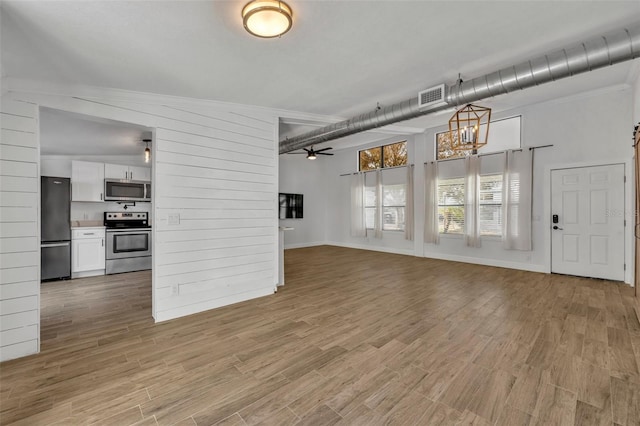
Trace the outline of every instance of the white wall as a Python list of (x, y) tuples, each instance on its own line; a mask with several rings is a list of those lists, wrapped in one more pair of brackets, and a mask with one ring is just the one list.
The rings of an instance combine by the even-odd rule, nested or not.
[(39, 187), (38, 164), (39, 159), (38, 126), (38, 109), (34, 104), (12, 101), (3, 93), (0, 110), (1, 131), (0, 144), (0, 361), (20, 357), (39, 351), (39, 327), (40, 323), (39, 294), (40, 271), (39, 234)]
[(640, 121), (640, 72), (634, 84), (634, 92), (633, 96), (634, 108), (634, 113), (633, 117), (634, 117), (633, 121), (634, 125), (638, 124)]
[(303, 219), (288, 219), (280, 220), (280, 226), (293, 227), (293, 229), (284, 233), (285, 248), (292, 248), (323, 244), (326, 240), (325, 230), (327, 182), (324, 177), (326, 164), (332, 161), (333, 157), (319, 155), (317, 159), (313, 161), (306, 159), (304, 155), (280, 155), (279, 160), (279, 192), (303, 194)]
[[(278, 221), (276, 216), (278, 167), (276, 126), (278, 113), (267, 109), (106, 89), (52, 85), (20, 81), (9, 83), (8, 97), (40, 106), (155, 128), (152, 147), (154, 204), (153, 315), (158, 322), (273, 293), (277, 280)], [(17, 275), (17, 280), (29, 279), (26, 273)]]
[[(482, 248), (470, 248), (465, 246), (460, 236), (443, 236), (439, 245), (423, 244), (424, 198), (423, 163), (435, 159), (435, 134), (445, 130), (446, 126), (427, 130), (424, 134), (409, 137), (409, 162), (415, 164), (415, 242), (406, 241), (401, 233), (385, 232), (382, 239), (349, 237), (349, 178), (338, 175), (357, 171), (356, 152), (368, 145), (336, 151), (327, 165), (325, 179), (327, 183), (326, 243), (331, 244), (453, 260), (545, 272), (550, 272), (550, 202), (550, 169), (573, 165), (624, 163), (630, 177), (632, 152), (628, 124), (632, 118), (634, 101), (638, 105), (638, 97), (630, 87), (616, 87), (605, 90), (529, 106), (494, 114), (494, 119), (522, 115), (522, 143), (525, 147), (551, 144), (555, 147), (535, 150), (533, 205), (533, 250), (529, 252), (503, 250), (499, 239), (483, 238)], [(632, 227), (627, 226), (625, 262), (632, 265)], [(627, 211), (632, 212), (632, 189), (629, 183), (625, 189)], [(373, 146), (402, 140), (397, 137), (369, 144)], [(626, 282), (632, 282), (631, 268), (627, 268)], [(289, 161), (282, 163), (281, 173), (289, 173), (285, 170), (289, 165)]]

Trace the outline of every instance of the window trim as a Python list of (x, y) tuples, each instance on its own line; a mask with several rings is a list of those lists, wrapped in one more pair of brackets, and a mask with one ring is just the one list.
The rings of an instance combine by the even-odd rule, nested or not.
[[(405, 167), (408, 163), (408, 151), (407, 151), (406, 162), (405, 164), (397, 166), (385, 167), (384, 154), (384, 148), (393, 145), (403, 143), (405, 144), (405, 150), (407, 150), (407, 144), (407, 139), (378, 146), (374, 146), (367, 148), (357, 150), (357, 166), (358, 172), (365, 172), (372, 171), (380, 169), (388, 169), (398, 167)], [(376, 149), (380, 149), (380, 166), (374, 169), (362, 170), (361, 168), (360, 153), (363, 151), (375, 150)]]

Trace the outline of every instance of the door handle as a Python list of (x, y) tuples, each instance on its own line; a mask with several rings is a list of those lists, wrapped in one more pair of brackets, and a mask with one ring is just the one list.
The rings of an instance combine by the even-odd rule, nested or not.
[(41, 248), (47, 248), (60, 247), (64, 247), (69, 245), (70, 243), (68, 242), (64, 242), (66, 243), (57, 243), (41, 244)]
[(563, 230), (563, 228), (561, 228), (556, 225), (554, 225), (553, 228), (555, 230)]

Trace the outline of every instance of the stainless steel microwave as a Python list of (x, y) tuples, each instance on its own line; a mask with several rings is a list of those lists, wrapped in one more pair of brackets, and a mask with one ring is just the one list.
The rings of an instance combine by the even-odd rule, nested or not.
[(105, 179), (105, 201), (128, 201), (151, 202), (151, 182), (145, 181), (129, 181), (114, 179)]

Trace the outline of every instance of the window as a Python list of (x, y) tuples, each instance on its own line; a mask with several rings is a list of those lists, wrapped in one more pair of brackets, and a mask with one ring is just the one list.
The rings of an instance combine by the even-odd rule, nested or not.
[(359, 170), (361, 171), (374, 170), (380, 168), (386, 168), (407, 165), (407, 154), (406, 141), (399, 142), (358, 151)]
[(485, 236), (502, 236), (502, 184), (503, 178), (502, 174), (493, 174), (491, 175), (485, 175), (480, 177), (479, 211), (479, 217), (480, 235)]
[[(521, 117), (519, 116), (500, 120), (492, 121), (490, 127), (488, 144), (481, 149), (481, 153), (486, 153), (503, 151), (509, 149), (519, 149), (521, 146)], [(473, 151), (457, 151), (452, 149), (452, 143), (448, 131), (436, 134), (436, 160), (464, 157), (470, 155)]]
[(438, 208), (439, 232), (445, 234), (462, 234), (464, 231), (464, 211), (465, 199), (464, 178), (450, 178), (448, 179), (442, 179), (438, 181)]
[(406, 184), (397, 184), (395, 185), (383, 185), (383, 230), (394, 231), (404, 231), (405, 227)]
[[(405, 227), (406, 184), (395, 184), (393, 185), (383, 185), (383, 203), (382, 208), (383, 218), (382, 229), (385, 231), (404, 231)], [(373, 229), (375, 223), (376, 201), (375, 187), (365, 187), (365, 221), (367, 229)]]
[(376, 198), (376, 194), (375, 187), (365, 186), (365, 224), (367, 229), (373, 229), (375, 222)]

